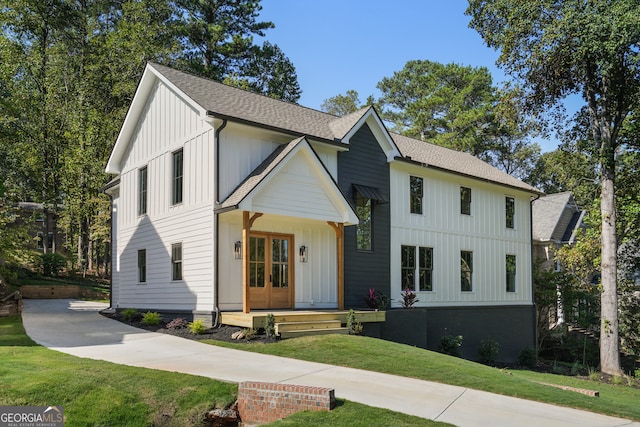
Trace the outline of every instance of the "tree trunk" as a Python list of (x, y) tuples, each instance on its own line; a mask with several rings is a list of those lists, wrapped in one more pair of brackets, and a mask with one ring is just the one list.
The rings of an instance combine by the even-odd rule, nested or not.
[(601, 210), (602, 220), (601, 243), (601, 282), (602, 286), (601, 297), (600, 363), (602, 373), (613, 375), (622, 375), (620, 364), (618, 326), (617, 270), (617, 257), (616, 218), (614, 184), (615, 172), (607, 158), (614, 153), (605, 154), (602, 163)]

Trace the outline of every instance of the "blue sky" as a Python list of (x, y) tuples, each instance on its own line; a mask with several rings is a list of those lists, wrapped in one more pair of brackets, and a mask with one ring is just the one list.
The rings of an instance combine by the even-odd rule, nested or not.
[[(363, 103), (370, 94), (379, 97), (376, 86), (379, 81), (402, 69), (408, 60), (426, 59), (443, 63), (457, 63), (476, 67), (485, 66), (492, 72), (494, 84), (507, 80), (505, 74), (494, 65), (499, 54), (485, 45), (477, 32), (468, 27), (470, 17), (463, 14), (468, 4), (466, 0), (263, 0), (260, 19), (274, 22), (276, 28), (266, 31), (266, 39), (279, 46), (295, 66), (302, 93), (299, 104), (319, 110), (323, 100), (353, 89), (357, 91)], [(538, 141), (544, 151), (555, 150), (556, 142)]]

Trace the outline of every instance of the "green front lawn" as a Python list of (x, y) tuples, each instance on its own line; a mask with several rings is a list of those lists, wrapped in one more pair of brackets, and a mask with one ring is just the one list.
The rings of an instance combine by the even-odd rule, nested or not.
[[(578, 378), (518, 370), (503, 370), (406, 345), (361, 336), (343, 335), (326, 335), (289, 339), (267, 344), (237, 344), (213, 341), (208, 343), (249, 351), (392, 374), (454, 385), (506, 395), (571, 407), (634, 420), (640, 420), (640, 389), (622, 385), (614, 385), (583, 380)], [(548, 383), (600, 391), (600, 397), (592, 397), (544, 385), (538, 383)]]
[[(200, 426), (205, 413), (213, 407), (225, 407), (237, 398), (237, 385), (191, 375), (119, 365), (107, 362), (81, 358), (50, 350), (34, 343), (25, 333), (19, 316), (0, 318), (0, 406), (23, 406), (60, 405), (64, 407), (65, 426)], [(339, 399), (337, 408), (329, 413), (318, 412), (297, 414), (273, 425), (297, 426), (318, 425), (385, 426), (443, 426), (447, 425), (382, 409), (370, 407)]]

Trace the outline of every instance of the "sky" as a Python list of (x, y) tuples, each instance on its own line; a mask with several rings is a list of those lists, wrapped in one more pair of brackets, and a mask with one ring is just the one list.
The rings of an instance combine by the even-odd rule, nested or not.
[[(375, 85), (385, 77), (391, 77), (395, 71), (400, 71), (409, 60), (430, 60), (445, 64), (454, 62), (465, 66), (488, 67), (496, 84), (509, 79), (495, 64), (499, 53), (486, 46), (477, 32), (467, 26), (471, 18), (464, 14), (468, 4), (465, 0), (262, 0), (261, 20), (274, 22), (276, 28), (267, 30), (265, 40), (278, 45), (294, 65), (302, 93), (298, 104), (318, 110), (324, 100), (352, 89), (358, 91), (360, 102), (364, 102), (369, 95), (381, 96)], [(537, 141), (545, 152), (556, 148), (557, 141)]]

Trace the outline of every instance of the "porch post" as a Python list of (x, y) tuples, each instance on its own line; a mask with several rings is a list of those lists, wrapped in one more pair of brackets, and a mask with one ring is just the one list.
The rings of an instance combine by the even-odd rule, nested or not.
[(327, 222), (335, 230), (337, 241), (337, 288), (338, 310), (344, 310), (344, 223), (339, 223)]
[(250, 226), (249, 211), (243, 211), (242, 247), (242, 266), (243, 272), (242, 276), (243, 290), (243, 313), (250, 313), (249, 282), (249, 236)]
[(243, 313), (250, 313), (250, 287), (249, 280), (250, 274), (249, 267), (250, 269), (249, 256), (249, 245), (250, 231), (253, 224), (259, 217), (264, 215), (261, 213), (254, 213), (254, 215), (250, 217), (250, 211), (243, 211), (242, 247), (242, 260), (243, 276), (242, 274), (243, 282)]

